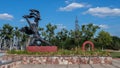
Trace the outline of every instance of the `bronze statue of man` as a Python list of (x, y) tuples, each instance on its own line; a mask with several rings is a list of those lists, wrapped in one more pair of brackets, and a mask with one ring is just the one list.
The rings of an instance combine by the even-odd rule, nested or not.
[[(41, 18), (40, 18), (40, 12), (38, 10), (32, 9), (30, 11), (29, 15), (24, 15), (23, 17), (25, 18), (29, 25), (29, 27), (27, 27), (25, 28), (25, 32), (30, 32), (31, 31), (31, 34), (33, 35), (32, 40), (31, 42), (30, 45), (38, 45), (36, 44), (37, 41), (40, 41), (42, 43), (43, 42), (43, 43), (46, 43), (47, 45), (52, 45), (49, 42), (46, 41), (40, 37), (39, 31), (38, 31), (38, 24), (39, 24), (39, 20), (41, 20)], [(31, 18), (32, 20), (30, 20)], [(34, 20), (32, 21), (32, 20)]]

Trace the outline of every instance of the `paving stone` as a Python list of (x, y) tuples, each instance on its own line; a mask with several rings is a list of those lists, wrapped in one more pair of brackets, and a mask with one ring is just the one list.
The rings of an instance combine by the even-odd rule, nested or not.
[(69, 64), (67, 68), (79, 68), (79, 65), (77, 64), (71, 64), (70, 66)]
[(80, 68), (90, 68), (92, 67), (88, 64), (82, 64), (81, 63)]
[(116, 62), (112, 62), (112, 65), (116, 67), (120, 68), (120, 63)]
[(19, 67), (17, 68), (67, 68), (67, 65), (59, 65), (47, 64), (43, 65), (45, 64), (28, 64), (24, 65), (19, 65)]
[[(61, 65), (57, 64), (59, 65), (54, 65), (53, 64), (54, 68), (68, 68), (68, 65), (59, 64)], [(51, 68), (52, 68), (52, 67), (51, 66)]]
[(43, 68), (43, 66), (41, 65), (31, 64), (27, 64), (25, 65), (19, 65), (19, 68)]
[(108, 64), (102, 64), (104, 68), (117, 68), (115, 66)]
[(92, 64), (91, 66), (94, 68), (105, 68), (99, 64)]
[(115, 62), (120, 64), (120, 59), (114, 59), (116, 60), (112, 60), (112, 62)]

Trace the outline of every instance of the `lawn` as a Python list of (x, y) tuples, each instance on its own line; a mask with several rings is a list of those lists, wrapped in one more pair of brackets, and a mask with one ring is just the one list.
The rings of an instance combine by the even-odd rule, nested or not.
[(111, 56), (114, 58), (120, 58), (120, 52), (111, 52)]

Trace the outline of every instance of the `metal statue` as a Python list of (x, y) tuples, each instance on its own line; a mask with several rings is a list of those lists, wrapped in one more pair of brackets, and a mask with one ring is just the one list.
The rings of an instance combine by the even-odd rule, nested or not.
[[(48, 45), (52, 45), (47, 41), (46, 41), (40, 37), (40, 35), (38, 31), (38, 28), (39, 20), (41, 20), (40, 16), (40, 12), (38, 10), (32, 9), (31, 9), (29, 14), (27, 15), (22, 16), (25, 18), (29, 25), (29, 27), (26, 27), (22, 28), (22, 32), (23, 30), (26, 34), (33, 35), (33, 37), (32, 37), (30, 45), (40, 45), (36, 42), (44, 43)], [(30, 19), (31, 19), (31, 20), (30, 21)]]

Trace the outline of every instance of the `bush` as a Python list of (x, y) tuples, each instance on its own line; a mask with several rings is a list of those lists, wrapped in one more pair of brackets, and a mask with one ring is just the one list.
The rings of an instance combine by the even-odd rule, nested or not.
[(35, 55), (48, 56), (70, 56), (74, 55), (85, 56), (110, 56), (110, 53), (109, 52), (97, 50), (93, 51), (88, 51), (74, 50), (65, 50), (61, 49), (56, 52), (31, 52), (25, 51), (15, 50), (7, 51), (8, 54), (12, 54), (25, 55)]

